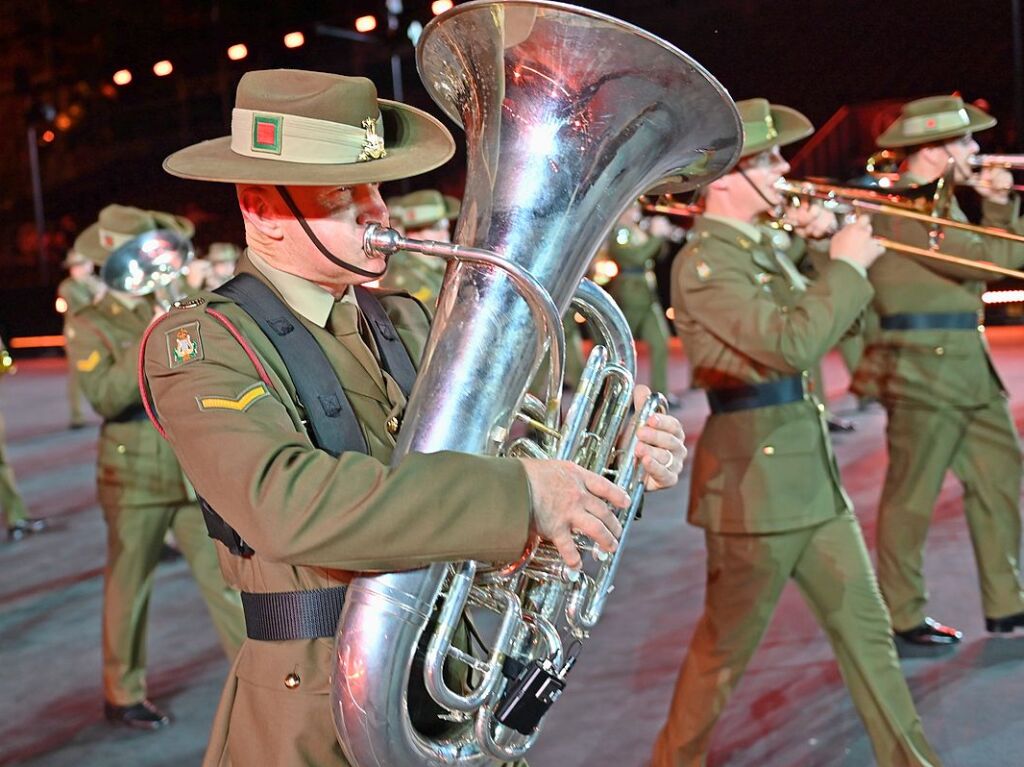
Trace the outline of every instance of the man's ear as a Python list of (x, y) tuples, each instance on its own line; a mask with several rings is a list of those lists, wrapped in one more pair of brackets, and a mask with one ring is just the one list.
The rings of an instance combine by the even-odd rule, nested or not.
[(732, 191), (736, 178), (739, 177), (737, 172), (731, 172), (715, 179), (707, 188), (715, 191), (719, 193), (727, 193)]
[(284, 237), (284, 232), (280, 224), (281, 216), (276, 204), (279, 199), (276, 191), (270, 187), (255, 185), (238, 185), (236, 190), (240, 209), (245, 223), (270, 239), (280, 240)]

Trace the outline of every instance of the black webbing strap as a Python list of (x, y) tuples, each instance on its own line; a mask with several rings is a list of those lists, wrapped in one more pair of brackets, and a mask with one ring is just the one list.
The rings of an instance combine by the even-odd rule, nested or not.
[(958, 313), (906, 313), (881, 316), (880, 321), (881, 328), (885, 330), (976, 330), (982, 321), (978, 312), (962, 312)]
[(263, 282), (251, 275), (239, 274), (214, 292), (231, 299), (255, 320), (278, 352), (291, 376), (300, 402), (305, 409), (310, 436), (315, 446), (335, 456), (347, 451), (366, 453), (368, 448), (356, 416), (326, 355), (295, 315)]
[(289, 592), (258, 593), (240, 592), (248, 638), (261, 641), (283, 641), (288, 640), (326, 638), (334, 636), (345, 599), (346, 586), (332, 588)]
[(712, 414), (733, 412), (789, 403), (801, 400), (804, 396), (803, 376), (797, 375), (762, 383), (734, 387), (706, 390), (707, 397)]
[(405, 396), (409, 396), (417, 374), (407, 350), (402, 342), (394, 325), (381, 303), (373, 293), (363, 287), (356, 287), (354, 291), (359, 306), (368, 323), (371, 332), (377, 345), (381, 358), (382, 367), (393, 377)]

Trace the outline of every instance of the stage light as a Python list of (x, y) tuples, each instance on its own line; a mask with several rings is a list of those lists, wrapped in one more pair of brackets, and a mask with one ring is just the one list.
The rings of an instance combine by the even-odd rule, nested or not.
[(162, 60), (155, 63), (152, 68), (155, 75), (159, 77), (167, 76), (173, 72), (173, 66), (170, 60)]
[(55, 137), (54, 131), (48, 129), (44, 131), (41, 137), (44, 143), (50, 143), (54, 141)]
[(127, 69), (122, 69), (115, 72), (112, 79), (115, 84), (122, 86), (129, 84), (132, 80), (132, 73)]
[(62, 112), (57, 115), (54, 121), (54, 125), (58, 130), (65, 131), (71, 127), (72, 121), (69, 115)]
[(291, 32), (285, 35), (283, 39), (285, 47), (290, 48), (297, 48), (302, 46), (305, 41), (304, 36), (302, 32), (297, 31), (295, 32)]
[(406, 33), (408, 38), (414, 46), (418, 44), (419, 37), (421, 36), (423, 29), (423, 25), (417, 20), (413, 20), (409, 26)]
[(986, 291), (983, 295), (983, 302), (986, 304), (996, 304), (1024, 302), (1024, 290), (1015, 290), (1011, 289), (1009, 290)]
[(377, 19), (372, 15), (360, 16), (355, 21), (355, 29), (361, 33), (367, 33), (373, 31), (377, 26)]
[(451, 9), (454, 4), (452, 0), (433, 0), (431, 7), (432, 13), (436, 16), (441, 14)]
[(248, 51), (246, 45), (241, 43), (230, 46), (227, 50), (228, 58), (233, 61), (238, 61), (247, 57)]

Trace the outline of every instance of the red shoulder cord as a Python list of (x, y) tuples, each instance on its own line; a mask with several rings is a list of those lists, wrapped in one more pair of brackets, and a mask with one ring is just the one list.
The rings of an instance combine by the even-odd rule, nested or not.
[[(141, 340), (138, 364), (138, 384), (144, 408), (150, 420), (162, 438), (167, 439), (167, 434), (158, 419), (155, 407), (152, 401), (145, 373), (144, 363), (147, 344), (153, 332), (161, 322), (171, 316), (170, 312), (166, 313), (149, 324)], [(230, 320), (223, 314), (207, 306), (205, 312), (222, 324), (240, 345), (253, 365), (260, 379), (273, 391), (274, 387), (263, 365), (249, 344)]]

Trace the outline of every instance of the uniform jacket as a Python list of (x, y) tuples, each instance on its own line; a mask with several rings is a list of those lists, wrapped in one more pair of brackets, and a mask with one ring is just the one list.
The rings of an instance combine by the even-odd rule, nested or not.
[[(673, 266), (672, 288), (675, 323), (693, 367), (694, 384), (703, 388), (726, 388), (806, 374), (854, 323), (873, 293), (867, 280), (851, 265), (840, 260), (826, 264), (816, 280), (808, 285), (785, 255), (775, 253), (764, 235), (758, 243), (748, 233), (719, 220), (700, 218)], [(809, 393), (802, 401), (710, 416), (699, 439), (693, 463), (689, 519), (694, 524), (718, 533), (766, 533), (797, 529), (827, 520), (851, 507), (843, 489), (822, 414), (824, 407)]]
[(172, 505), (193, 501), (194, 497), (169, 446), (146, 418), (118, 421), (143, 411), (137, 376), (140, 342), (153, 313), (153, 305), (148, 299), (139, 299), (134, 309), (108, 292), (99, 303), (87, 306), (74, 314), (68, 313), (65, 331), (69, 361), (78, 372), (81, 388), (94, 410), (104, 418), (98, 445), (97, 481), (100, 500), (104, 505)]
[[(346, 452), (337, 458), (313, 447), (302, 423), (303, 415), (289, 371), (254, 321), (233, 302), (215, 294), (201, 294), (192, 308), (174, 310), (154, 328), (144, 351), (146, 377), (157, 415), (186, 472), (198, 491), (255, 551), (251, 557), (238, 557), (217, 546), (228, 583), (246, 592), (272, 592), (317, 589), (347, 583), (357, 572), (409, 569), (434, 561), (471, 559), (505, 561), (520, 557), (528, 537), (530, 502), (525, 473), (519, 461), (449, 452), (407, 455), (397, 466), (390, 467), (396, 421), (403, 416), (405, 400), (396, 384), (381, 369), (354, 327), (337, 336), (303, 317), (299, 318), (327, 354), (361, 425), (370, 454)], [(282, 684), (287, 674), (298, 673), (312, 716), (327, 716), (333, 643), (330, 639), (244, 643), (233, 673), (273, 694), (291, 694)], [(429, 316), (420, 304), (406, 295), (384, 295), (382, 300), (414, 362), (419, 359), (429, 328)], [(213, 746), (229, 724), (230, 682), (215, 727)], [(270, 283), (245, 255), (236, 269)], [(247, 339), (256, 357), (251, 359), (218, 314)]]
[(438, 259), (404, 251), (399, 251), (390, 258), (387, 272), (380, 282), (381, 287), (390, 290), (407, 292), (426, 305), (434, 306), (440, 292), (445, 272), (445, 263)]
[(86, 283), (67, 277), (59, 284), (57, 292), (59, 297), (63, 298), (67, 304), (66, 316), (70, 316), (93, 303), (94, 293)]
[[(620, 271), (607, 287), (609, 292), (626, 316), (634, 333), (649, 312), (653, 303), (658, 303), (656, 278), (653, 269), (664, 244), (664, 238), (648, 236), (641, 242), (637, 232), (629, 227), (630, 239), (625, 243), (619, 243), (613, 236), (609, 243), (608, 250), (610, 257), (620, 266)], [(624, 228), (618, 227), (615, 233)]]
[[(929, 407), (974, 407), (990, 402), (1003, 390), (992, 365), (982, 323), (984, 282), (973, 279), (959, 267), (887, 251), (869, 270), (869, 277), (875, 289), (874, 308), (879, 316), (907, 313), (978, 313), (978, 330), (880, 330), (872, 337), (854, 376), (853, 389), (858, 395), (875, 397), (887, 404), (899, 403)], [(1024, 265), (1024, 244), (947, 229), (940, 244), (941, 252), (1016, 269)], [(896, 241), (924, 248), (928, 248), (928, 226), (920, 222), (888, 216), (875, 216), (873, 226), (876, 233)], [(1019, 199), (1002, 206), (985, 200), (983, 204), (983, 224), (1007, 229), (1019, 225)], [(951, 216), (962, 221), (968, 220), (954, 200)]]

